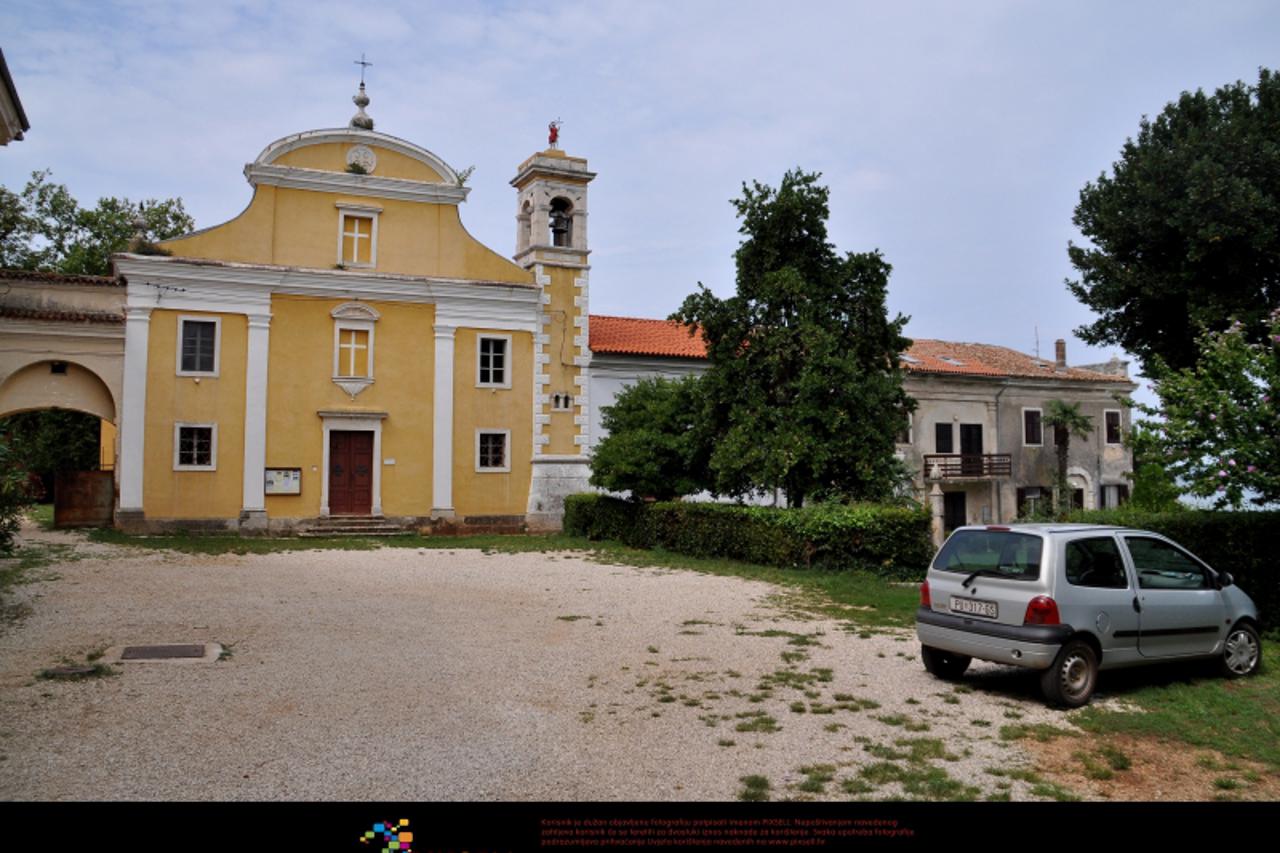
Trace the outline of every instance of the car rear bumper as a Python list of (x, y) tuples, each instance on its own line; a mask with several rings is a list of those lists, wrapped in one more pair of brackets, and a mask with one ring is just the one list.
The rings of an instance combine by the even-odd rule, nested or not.
[(917, 635), (922, 644), (950, 652), (984, 660), (1033, 669), (1045, 669), (1051, 665), (1062, 645), (1073, 632), (1069, 626), (1011, 626), (935, 611), (922, 607), (917, 610)]

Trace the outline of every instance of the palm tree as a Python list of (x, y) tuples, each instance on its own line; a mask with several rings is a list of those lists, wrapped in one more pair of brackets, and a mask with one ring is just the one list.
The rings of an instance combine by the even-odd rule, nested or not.
[(1058, 465), (1055, 510), (1059, 518), (1065, 517), (1070, 511), (1070, 502), (1067, 475), (1070, 440), (1074, 436), (1085, 440), (1093, 430), (1092, 419), (1081, 413), (1078, 403), (1069, 404), (1061, 400), (1052, 400), (1047, 403), (1043, 418), (1043, 422), (1054, 430), (1056, 455)]

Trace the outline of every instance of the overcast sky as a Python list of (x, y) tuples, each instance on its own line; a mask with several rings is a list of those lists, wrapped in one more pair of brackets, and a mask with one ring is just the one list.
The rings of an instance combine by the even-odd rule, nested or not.
[(701, 280), (722, 296), (733, 292), (737, 222), (729, 201), (752, 178), (775, 185), (789, 166), (822, 172), (831, 192), (830, 238), (843, 251), (881, 250), (892, 265), (890, 308), (910, 316), (910, 336), (1002, 344), (1027, 352), (1067, 336), (1072, 363), (1108, 359), (1118, 348), (1089, 349), (1070, 334), (1091, 316), (1066, 290), (1068, 240), (1080, 239), (1070, 220), (1081, 187), (1110, 166), (1144, 114), (1153, 115), (1182, 91), (1257, 79), (1258, 68), (1280, 66), (1280, 5), (1273, 2), (904, 2), (448, 2), (64, 2), (8, 0), (0, 7), (0, 41), (32, 127), (25, 140), (0, 151), (0, 183), (18, 190), (32, 170), (47, 168), (84, 204), (102, 196), (181, 197), (200, 228), (239, 214), (252, 196), (241, 169), (270, 142), (292, 132), (347, 124), (362, 51), (373, 64), (366, 77), (376, 129), (421, 144), (459, 169), (476, 166), (462, 215), (469, 232), (506, 256), (515, 248), (514, 190), (507, 185), (521, 160), (545, 146), (548, 120), (563, 119), (562, 147), (599, 173), (589, 192), (593, 313), (666, 317)]

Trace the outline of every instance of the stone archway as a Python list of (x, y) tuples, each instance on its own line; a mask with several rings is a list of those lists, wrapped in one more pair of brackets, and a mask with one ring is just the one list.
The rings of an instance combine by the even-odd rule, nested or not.
[(0, 382), (0, 417), (26, 411), (50, 408), (67, 409), (89, 413), (114, 424), (117, 417), (115, 400), (107, 383), (93, 371), (73, 362), (53, 359), (31, 363), (15, 371)]
[(27, 412), (51, 409), (85, 413), (98, 419), (98, 463), (90, 470), (58, 471), (52, 481), (55, 526), (61, 527), (110, 525), (115, 502), (116, 406), (112, 393), (105, 381), (92, 370), (74, 362), (50, 359), (29, 364), (15, 371), (0, 382), (0, 418)]

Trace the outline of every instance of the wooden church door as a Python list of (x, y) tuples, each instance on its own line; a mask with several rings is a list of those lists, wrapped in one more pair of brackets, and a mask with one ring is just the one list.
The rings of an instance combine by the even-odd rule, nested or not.
[(368, 431), (332, 431), (330, 435), (329, 506), (331, 515), (371, 515), (372, 496), (373, 433)]

